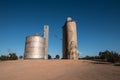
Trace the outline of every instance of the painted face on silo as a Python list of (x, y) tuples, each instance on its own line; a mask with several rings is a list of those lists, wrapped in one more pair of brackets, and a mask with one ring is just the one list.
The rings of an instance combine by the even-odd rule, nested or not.
[(67, 28), (68, 40), (68, 44), (70, 47), (71, 43), (76, 43), (77, 39), (76, 38), (76, 23), (74, 21), (70, 21), (68, 22), (67, 23)]

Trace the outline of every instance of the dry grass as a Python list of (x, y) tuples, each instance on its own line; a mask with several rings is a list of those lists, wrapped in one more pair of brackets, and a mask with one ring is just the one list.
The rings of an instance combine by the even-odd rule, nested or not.
[(96, 64), (91, 63), (91, 61), (83, 60), (20, 60), (16, 61), (6, 61), (0, 62), (0, 80), (120, 80), (120, 67), (114, 66), (112, 65)]

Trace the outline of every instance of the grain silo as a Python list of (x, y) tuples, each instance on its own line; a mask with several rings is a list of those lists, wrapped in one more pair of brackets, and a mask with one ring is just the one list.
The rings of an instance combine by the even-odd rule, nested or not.
[(74, 21), (69, 17), (68, 19), (67, 17), (67, 20), (64, 26), (63, 27), (63, 59), (78, 59), (79, 53), (78, 54), (77, 43), (77, 35), (76, 26), (76, 22)]
[[(46, 41), (46, 37), (48, 40), (48, 29), (49, 29), (47, 25), (47, 30), (45, 31), (44, 29), (44, 36), (47, 32), (47, 36), (43, 37), (42, 37), (38, 35), (27, 36), (26, 39), (25, 47), (24, 56), (25, 59), (47, 59), (48, 54), (47, 56), (48, 52), (48, 42)], [(47, 46), (46, 48), (46, 44), (47, 42)]]
[(44, 38), (39, 36), (34, 35), (32, 36), (27, 36), (26, 39), (25, 52), (25, 56), (24, 54), (25, 59), (28, 58), (26, 59), (31, 58), (35, 59), (33, 58), (37, 59), (36, 58), (40, 59), (38, 58), (43, 59), (44, 59), (45, 49), (45, 39)]

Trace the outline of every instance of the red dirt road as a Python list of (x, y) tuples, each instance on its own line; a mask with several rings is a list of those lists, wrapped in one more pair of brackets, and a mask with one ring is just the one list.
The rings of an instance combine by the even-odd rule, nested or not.
[(112, 64), (94, 64), (89, 61), (79, 60), (19, 60), (17, 61), (4, 61), (0, 62), (0, 80), (120, 80), (120, 67), (111, 65)]

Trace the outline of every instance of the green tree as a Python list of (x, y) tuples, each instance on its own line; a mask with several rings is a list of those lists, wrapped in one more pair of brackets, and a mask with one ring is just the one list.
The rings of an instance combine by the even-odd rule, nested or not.
[(23, 59), (23, 56), (19, 56), (19, 59)]
[(105, 50), (107, 51), (101, 52), (99, 52), (99, 56), (101, 60), (102, 59), (105, 61), (110, 62), (114, 62), (112, 63), (117, 62), (120, 60), (120, 56), (117, 52), (111, 51)]
[(4, 61), (9, 59), (9, 57), (5, 55), (1, 55), (1, 56), (0, 60)]
[(17, 60), (18, 58), (16, 54), (14, 53), (9, 53), (9, 60)]
[(61, 58), (60, 57), (57, 53), (56, 58), (57, 59)]
[(51, 55), (49, 53), (48, 55), (48, 59), (52, 59)]

